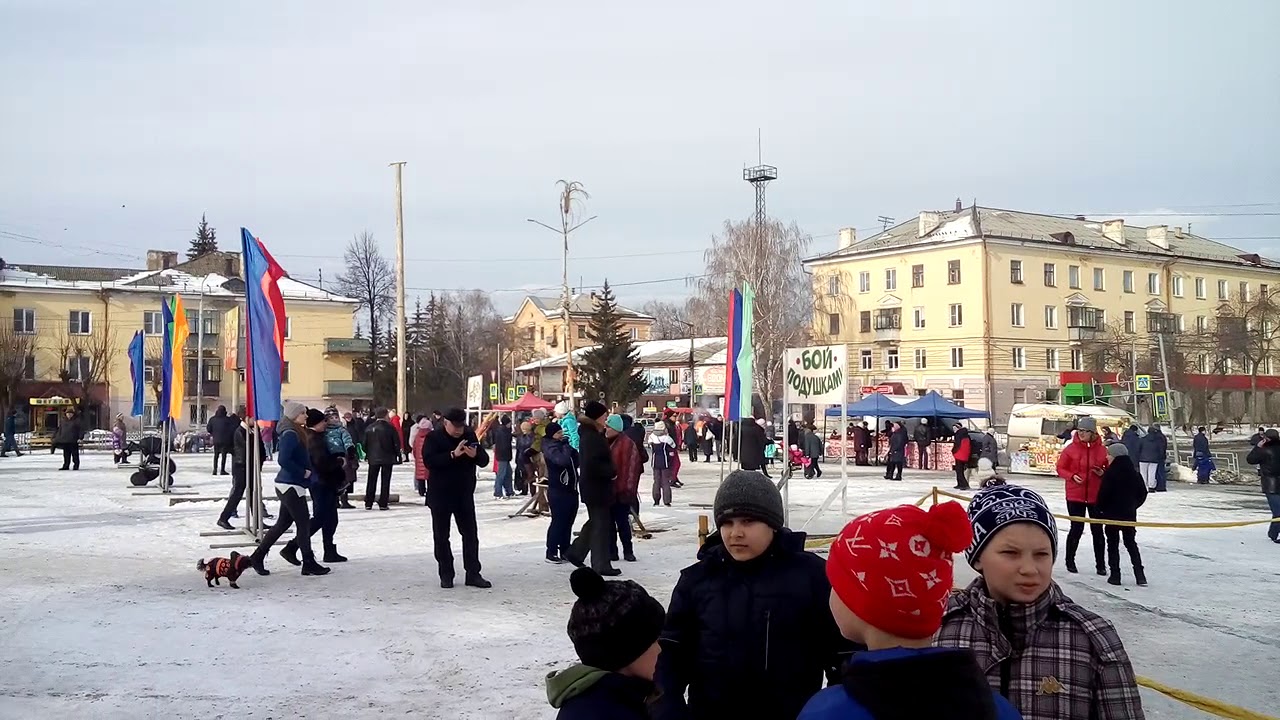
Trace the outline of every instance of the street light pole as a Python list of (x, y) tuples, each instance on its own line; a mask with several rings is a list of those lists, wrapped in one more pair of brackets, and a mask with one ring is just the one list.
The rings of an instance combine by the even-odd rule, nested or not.
[(688, 361), (690, 374), (689, 379), (689, 397), (688, 406), (692, 411), (695, 406), (696, 373), (695, 354), (695, 326), (689, 322), (673, 318), (675, 321), (688, 328), (690, 336), (689, 339), (689, 350)]
[(562, 212), (562, 226), (557, 228), (533, 219), (527, 219), (527, 222), (538, 225), (561, 235), (563, 240), (562, 273), (562, 319), (566, 360), (566, 375), (565, 394), (572, 408), (574, 404), (573, 396), (574, 390), (574, 373), (572, 353), (573, 349), (572, 344), (570, 316), (570, 305), (571, 299), (567, 273), (569, 248), (569, 235), (597, 217), (592, 216), (570, 227), (568, 223), (568, 214)]
[(396, 301), (397, 322), (396, 385), (396, 411), (402, 414), (406, 413), (407, 394), (406, 353), (406, 313), (405, 298), (406, 294), (403, 224), (402, 187), (402, 169), (405, 161), (391, 163), (395, 170), (396, 214), (396, 278), (397, 282)]
[(204, 410), (203, 381), (203, 338), (204, 298), (207, 276), (202, 276), (200, 281), (198, 311), (197, 352), (196, 419), (198, 423), (206, 422)]

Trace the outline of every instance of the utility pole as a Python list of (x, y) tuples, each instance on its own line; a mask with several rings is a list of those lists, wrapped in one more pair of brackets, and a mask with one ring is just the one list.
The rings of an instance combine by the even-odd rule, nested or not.
[(405, 414), (407, 400), (406, 375), (405, 369), (406, 359), (406, 314), (405, 299), (406, 295), (403, 223), (402, 182), (402, 169), (405, 161), (390, 163), (395, 169), (396, 217), (396, 267), (397, 289), (396, 301), (397, 319), (396, 389), (396, 411)]
[(1176, 434), (1177, 428), (1173, 411), (1173, 396), (1174, 392), (1171, 386), (1170, 375), (1167, 364), (1165, 346), (1164, 333), (1158, 333), (1157, 337), (1159, 345), (1161, 368), (1164, 379), (1167, 406), (1169, 410), (1169, 439), (1173, 452), (1173, 456), (1177, 465), (1179, 455), (1177, 445)]
[(204, 299), (206, 276), (201, 276), (198, 309), (197, 350), (197, 378), (196, 387), (197, 391), (196, 416), (197, 422), (202, 423), (207, 422), (204, 416), (203, 373), (203, 337)]
[(690, 382), (688, 407), (693, 410), (695, 406), (696, 371), (695, 354), (695, 335), (694, 331), (695, 327), (693, 323), (674, 318), (673, 319), (678, 323), (688, 328), (690, 336), (689, 339), (689, 348), (688, 363), (690, 375)]

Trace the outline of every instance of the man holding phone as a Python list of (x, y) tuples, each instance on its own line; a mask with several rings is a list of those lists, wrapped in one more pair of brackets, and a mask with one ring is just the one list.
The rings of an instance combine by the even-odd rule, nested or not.
[[(1096, 503), (1101, 483), (1101, 477), (1109, 463), (1109, 456), (1097, 432), (1096, 420), (1090, 416), (1080, 419), (1072, 441), (1061, 452), (1056, 467), (1057, 473), (1065, 482), (1068, 513), (1073, 517), (1098, 518)], [(1085, 522), (1071, 521), (1066, 545), (1065, 562), (1068, 572), (1077, 573), (1075, 554), (1082, 536)], [(1103, 525), (1095, 523), (1089, 523), (1094, 549), (1097, 575), (1108, 576), (1105, 558), (1105, 541)]]
[(442, 588), (452, 588), (454, 584), (454, 559), (450, 542), (451, 522), (456, 522), (461, 537), (466, 586), (488, 589), (493, 585), (481, 576), (477, 523), (474, 502), (477, 468), (487, 466), (490, 462), (488, 453), (480, 446), (474, 432), (466, 423), (466, 412), (454, 407), (444, 414), (442, 427), (431, 431), (424, 440), (422, 450), (423, 461), (429, 470), (427, 486), (426, 503), (431, 510), (435, 559), (438, 564)]

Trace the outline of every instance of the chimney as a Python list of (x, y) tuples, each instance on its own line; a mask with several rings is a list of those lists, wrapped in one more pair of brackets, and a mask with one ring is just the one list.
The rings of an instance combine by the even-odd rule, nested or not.
[(1183, 232), (1183, 228), (1180, 226), (1174, 226), (1174, 234), (1175, 238), (1181, 239), (1184, 237)]
[(147, 250), (147, 271), (156, 271), (168, 269), (177, 264), (177, 252), (154, 250)]
[[(1160, 248), (1167, 250), (1169, 249), (1168, 236), (1168, 226), (1164, 225), (1151, 226), (1146, 228), (1147, 238), (1148, 242)], [(1180, 234), (1181, 231), (1179, 227), (1176, 231)]]
[(1103, 221), (1102, 226), (1102, 233), (1103, 237), (1116, 243), (1123, 246), (1126, 244), (1123, 218), (1112, 220)]
[(963, 208), (961, 199), (958, 196), (955, 201), (955, 211), (958, 212), (962, 211)]
[(842, 250), (851, 247), (857, 243), (856, 229), (852, 227), (839, 229), (839, 240), (838, 249)]
[(926, 236), (941, 225), (941, 216), (939, 212), (925, 211), (920, 211), (918, 218), (918, 237), (922, 238)]

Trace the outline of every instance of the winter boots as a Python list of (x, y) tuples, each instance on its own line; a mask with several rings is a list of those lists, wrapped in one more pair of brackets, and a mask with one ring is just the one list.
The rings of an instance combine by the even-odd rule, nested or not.
[(301, 574), (304, 576), (319, 576), (327, 574), (330, 572), (330, 568), (322, 566), (317, 563), (313, 560), (303, 562)]
[(336, 547), (336, 544), (326, 543), (324, 548), (323, 561), (330, 563), (337, 563), (346, 562), (347, 558), (339, 554)]
[[(1135, 583), (1139, 586), (1145, 587), (1149, 584), (1145, 575), (1145, 569), (1141, 566), (1134, 566)], [(1121, 576), (1121, 572), (1118, 567), (1110, 571), (1107, 582), (1111, 585), (1118, 586), (1122, 585)]]

